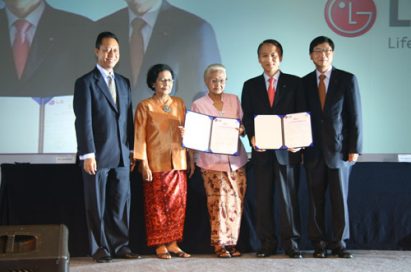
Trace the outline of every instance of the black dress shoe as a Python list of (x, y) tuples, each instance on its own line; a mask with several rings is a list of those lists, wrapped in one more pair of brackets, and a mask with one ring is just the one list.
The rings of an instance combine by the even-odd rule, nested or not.
[(263, 258), (268, 257), (274, 254), (274, 250), (264, 249), (262, 249), (256, 253), (256, 256), (260, 258)]
[(123, 246), (118, 252), (116, 252), (115, 256), (116, 258), (125, 259), (140, 259), (142, 258), (139, 254), (133, 253), (131, 249), (127, 246)]
[(96, 262), (99, 263), (108, 263), (112, 262), (112, 257), (108, 255), (104, 256), (102, 256), (95, 259)]
[(326, 258), (327, 256), (327, 250), (323, 248), (318, 248), (320, 249), (315, 249), (313, 255), (314, 258)]
[(117, 258), (126, 259), (140, 259), (143, 257), (140, 255), (132, 252), (128, 252), (117, 256)]
[(92, 256), (94, 260), (98, 263), (107, 263), (112, 262), (112, 258), (110, 253), (109, 252), (109, 251), (104, 248), (98, 248), (94, 254)]
[(296, 259), (300, 259), (304, 257), (302, 256), (301, 252), (297, 249), (292, 249), (288, 251), (287, 250), (286, 255), (288, 255), (288, 257)]
[(334, 255), (340, 258), (353, 258), (353, 255), (344, 248), (336, 249), (332, 250), (332, 255)]

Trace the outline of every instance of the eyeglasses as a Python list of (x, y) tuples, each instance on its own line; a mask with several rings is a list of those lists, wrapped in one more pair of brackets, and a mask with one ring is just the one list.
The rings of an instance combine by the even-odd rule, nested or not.
[(163, 84), (169, 83), (173, 83), (174, 80), (173, 79), (165, 78), (161, 78), (157, 80), (159, 81), (159, 82)]
[(224, 85), (227, 79), (211, 79), (211, 83), (214, 84), (218, 84), (218, 83), (222, 85)]
[(332, 49), (324, 48), (315, 48), (314, 50), (313, 48), (313, 53), (318, 54), (323, 54), (321, 53), (329, 54), (334, 51)]

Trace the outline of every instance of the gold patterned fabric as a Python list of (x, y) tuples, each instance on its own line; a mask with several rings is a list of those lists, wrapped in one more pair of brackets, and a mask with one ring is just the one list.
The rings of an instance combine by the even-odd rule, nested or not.
[(216, 245), (235, 246), (238, 240), (243, 209), (243, 204), (246, 188), (246, 175), (245, 168), (242, 167), (234, 171), (229, 172), (209, 170), (201, 168), (201, 172), (207, 197), (207, 203), (211, 228), (211, 244)]
[(186, 155), (186, 150), (182, 146), (182, 138), (178, 126), (184, 126), (184, 121), (186, 108), (184, 102), (181, 98), (172, 96), (172, 101), (169, 106), (171, 110), (168, 112), (164, 111), (163, 106), (160, 101), (152, 97), (144, 100), (139, 103), (136, 110), (134, 119), (135, 125), (134, 154), (134, 158), (138, 160), (147, 160), (150, 168), (152, 172), (160, 172), (174, 170), (187, 170)]

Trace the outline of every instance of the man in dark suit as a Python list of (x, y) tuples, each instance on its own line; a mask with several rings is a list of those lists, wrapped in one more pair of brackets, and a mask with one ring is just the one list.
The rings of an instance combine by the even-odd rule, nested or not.
[(78, 147), (78, 152), (81, 162), (84, 187), (85, 204), (91, 254), (97, 262), (110, 262), (112, 257), (127, 258), (140, 258), (130, 251), (129, 244), (130, 175), (130, 152), (133, 148), (133, 116), (129, 80), (119, 74), (113, 72), (113, 67), (117, 64), (120, 54), (118, 39), (112, 32), (102, 32), (97, 36), (96, 47), (97, 65), (93, 70), (76, 80), (74, 94), (73, 107), (76, 118), (75, 123)]
[[(291, 153), (287, 150), (262, 150), (257, 148), (255, 143), (254, 116), (259, 115), (279, 114), (280, 115), (304, 111), (304, 102), (301, 78), (281, 72), (279, 67), (283, 54), (282, 45), (276, 40), (265, 40), (258, 47), (258, 58), (264, 73), (245, 82), (242, 91), (242, 105), (244, 113), (243, 121), (252, 149), (252, 162), (256, 187), (256, 231), (261, 243), (261, 248), (257, 253), (257, 257), (266, 257), (276, 252), (278, 244), (275, 231), (274, 216), (274, 189), (278, 190), (280, 214), (280, 233), (282, 244), (286, 254), (292, 258), (303, 258), (298, 246), (298, 241), (300, 237), (300, 223), (297, 196), (297, 181), (295, 176), (298, 172), (298, 153)], [(274, 89), (272, 106), (269, 98), (271, 83)]]
[[(317, 69), (303, 78), (307, 106), (307, 110), (311, 112), (313, 139), (314, 145), (304, 150), (304, 161), (307, 177), (310, 203), (309, 208), (308, 227), (309, 237), (314, 247), (313, 257), (324, 259), (327, 255), (327, 246), (332, 250), (332, 254), (342, 258), (351, 258), (352, 254), (346, 250), (346, 241), (349, 237), (349, 217), (347, 203), (350, 171), (352, 165), (357, 159), (362, 150), (362, 129), (361, 106), (359, 89), (356, 77), (352, 74), (332, 67), (334, 44), (328, 37), (320, 36), (312, 41), (309, 48), (310, 57)], [(329, 191), (332, 216), (331, 228), (333, 237), (328, 241), (325, 231), (325, 194), (327, 187)]]
[[(93, 57), (83, 51), (84, 45), (92, 43), (89, 35), (92, 23), (89, 19), (84, 17), (52, 8), (42, 0), (5, 0), (5, 8), (0, 10), (0, 80), (2, 84), (0, 96), (16, 96), (45, 97), (63, 95), (72, 95), (72, 83), (80, 74), (81, 68), (94, 62)], [(22, 26), (22, 40), (18, 47), (19, 26)]]
[[(173, 6), (164, 0), (126, 0), (128, 7), (106, 17), (97, 22), (99, 30), (103, 31), (107, 30), (117, 33), (121, 43), (122, 59), (116, 69), (132, 80), (132, 87), (133, 104), (145, 98), (152, 96), (152, 91), (146, 86), (146, 73), (151, 66), (158, 63), (165, 63), (172, 67), (178, 79), (174, 84), (173, 95), (181, 97), (189, 104), (196, 98), (200, 97), (205, 89), (202, 72), (209, 64), (221, 62), (215, 34), (210, 24), (197, 16)], [(133, 37), (143, 38), (142, 48), (137, 53), (138, 42), (133, 42)], [(133, 35), (134, 26), (139, 33)]]

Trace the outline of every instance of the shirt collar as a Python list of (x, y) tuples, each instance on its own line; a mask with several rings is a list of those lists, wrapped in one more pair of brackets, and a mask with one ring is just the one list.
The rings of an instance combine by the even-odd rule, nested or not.
[(157, 4), (154, 6), (142, 16), (136, 15), (132, 10), (128, 9), (129, 19), (129, 25), (131, 25), (134, 19), (139, 18), (143, 19), (147, 25), (148, 25), (152, 28), (154, 27), (157, 17), (159, 13), (162, 2), (163, 1), (159, 1), (158, 4)]
[(98, 69), (105, 79), (110, 76), (111, 73), (112, 76), (114, 80), (114, 71), (110, 73), (111, 72), (109, 72), (98, 64), (96, 64), (97, 69)]
[[(275, 79), (275, 82), (278, 82), (279, 77), (280, 73), (280, 70), (279, 70), (274, 74), (273, 78)], [(269, 76), (265, 73), (263, 74), (266, 82), (272, 77)]]
[(316, 70), (316, 74), (317, 80), (321, 74), (324, 74), (326, 77), (326, 79), (329, 79), (331, 75), (332, 67), (332, 66), (324, 73), (319, 72), (321, 71)]
[(13, 26), (16, 20), (20, 19), (24, 19), (29, 22), (32, 26), (33, 28), (37, 28), (38, 25), (42, 15), (45, 9), (45, 3), (42, 1), (41, 1), (38, 7), (35, 9), (24, 18), (20, 18), (15, 15), (10, 11), (6, 8), (6, 12), (8, 19), (9, 24), (9, 28), (10, 30)]
[[(226, 91), (223, 91), (221, 98), (222, 102), (226, 101), (225, 100), (225, 93), (224, 92)], [(209, 95), (208, 96), (209, 92), (209, 90), (206, 95), (207, 99), (213, 103), (213, 101)]]

